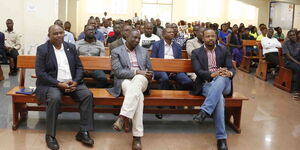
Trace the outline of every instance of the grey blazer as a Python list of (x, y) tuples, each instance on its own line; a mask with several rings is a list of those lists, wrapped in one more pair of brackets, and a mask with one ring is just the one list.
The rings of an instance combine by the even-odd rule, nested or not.
[(116, 48), (126, 43), (123, 43), (122, 38), (119, 38), (119, 39), (113, 42), (109, 45), (110, 49), (110, 51), (111, 51)]
[[(132, 79), (135, 75), (134, 70), (131, 70), (130, 66), (131, 66), (130, 60), (125, 45), (122, 45), (112, 50), (111, 57), (112, 67), (112, 71), (114, 75), (114, 85), (112, 88), (108, 88), (107, 90), (112, 96), (117, 97), (121, 95), (121, 85), (124, 79)], [(140, 70), (146, 70), (152, 71), (152, 67), (150, 59), (148, 55), (148, 53), (147, 49), (143, 48), (138, 45), (135, 50), (136, 50), (136, 54), (138, 63)]]

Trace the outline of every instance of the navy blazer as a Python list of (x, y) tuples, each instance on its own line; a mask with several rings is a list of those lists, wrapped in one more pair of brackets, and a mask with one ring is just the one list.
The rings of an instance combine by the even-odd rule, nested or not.
[[(158, 41), (157, 41), (153, 43), (152, 47), (152, 51), (151, 56), (153, 58), (164, 58), (165, 52), (165, 44), (163, 39)], [(174, 42), (172, 42), (172, 46), (174, 58), (177, 59), (178, 59), (182, 58), (181, 54), (181, 50), (182, 50), (180, 45), (178, 43)]]
[[(193, 69), (197, 77), (195, 81), (195, 85), (194, 89), (191, 93), (191, 94), (196, 95), (201, 95), (202, 93), (202, 88), (204, 84), (204, 83), (209, 82), (213, 79), (211, 76), (212, 73), (208, 71), (208, 59), (206, 51), (204, 45), (199, 48), (192, 51), (191, 59), (192, 63)], [(218, 45), (217, 44), (215, 49), (216, 57), (216, 64), (218, 68), (221, 67), (225, 67), (235, 75), (236, 70), (233, 66), (232, 62), (232, 58), (230, 52), (225, 48)], [(232, 90), (231, 93), (232, 95)]]
[[(37, 48), (36, 61), (36, 65), (35, 69), (37, 77), (36, 84), (36, 95), (38, 100), (42, 102), (46, 100), (46, 94), (50, 86), (51, 87), (56, 87), (59, 82), (57, 78), (58, 69), (57, 62), (53, 46), (50, 42), (49, 39), (47, 42), (41, 45)], [(71, 44), (72, 43), (63, 42), (64, 49), (67, 57), (68, 59), (72, 80), (78, 83), (78, 84), (82, 83), (83, 73), (83, 67), (79, 58), (76, 50), (75, 45)]]

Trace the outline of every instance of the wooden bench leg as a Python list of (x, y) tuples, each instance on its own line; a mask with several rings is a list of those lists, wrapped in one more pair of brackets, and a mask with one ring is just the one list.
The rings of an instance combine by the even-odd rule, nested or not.
[(265, 60), (260, 60), (258, 66), (256, 70), (256, 77), (265, 81), (267, 80), (267, 72), (268, 66), (267, 68), (268, 64)]
[[(232, 108), (226, 108), (225, 114), (225, 118), (226, 124), (227, 122), (229, 126), (238, 133), (241, 133), (240, 123), (241, 121), (241, 112), (242, 108), (240, 107), (236, 107)], [(231, 120), (231, 117), (233, 117), (233, 120)]]
[(248, 73), (250, 72), (250, 67), (251, 59), (247, 57), (243, 57), (243, 59), (239, 67), (240, 70)]
[(0, 81), (5, 79), (3, 73), (1, 65), (0, 66)]
[(286, 68), (282, 67), (280, 67), (278, 74), (275, 78), (274, 82), (274, 86), (275, 86), (286, 91), (291, 92), (292, 88), (292, 87), (293, 72), (292, 71)]
[(16, 130), (23, 119), (27, 118), (28, 114), (27, 107), (26, 103), (14, 103), (13, 101), (12, 105), (13, 109), (13, 120), (12, 129), (15, 130)]

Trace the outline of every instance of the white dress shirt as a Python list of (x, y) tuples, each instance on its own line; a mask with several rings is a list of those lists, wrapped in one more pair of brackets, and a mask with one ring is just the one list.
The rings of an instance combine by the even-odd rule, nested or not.
[(165, 48), (164, 55), (164, 59), (174, 59), (173, 48), (172, 50), (173, 41), (170, 45), (168, 44), (164, 41), (164, 46), (165, 44), (164, 50)]
[(279, 49), (276, 49), (281, 47), (281, 43), (275, 38), (274, 37), (270, 38), (266, 37), (263, 37), (261, 41), (261, 42), (263, 49), (263, 55), (268, 54), (266, 53), (278, 52), (278, 50)]
[(67, 57), (64, 49), (63, 44), (62, 45), (60, 49), (57, 49), (53, 46), (57, 62), (58, 71), (57, 76), (57, 80), (61, 82), (66, 82), (64, 81), (72, 80), (72, 78), (69, 65)]

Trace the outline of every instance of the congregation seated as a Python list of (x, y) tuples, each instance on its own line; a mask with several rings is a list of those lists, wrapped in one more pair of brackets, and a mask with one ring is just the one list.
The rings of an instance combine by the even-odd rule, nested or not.
[(285, 41), (282, 46), (283, 54), (283, 58), (284, 66), (287, 68), (292, 70), (294, 75), (293, 78), (293, 88), (292, 90), (294, 94), (294, 98), (299, 100), (300, 96), (300, 43), (300, 33), (298, 30), (297, 34), (294, 30), (290, 30), (288, 33), (289, 40)]
[[(266, 60), (269, 64), (267, 65), (271, 67), (271, 68), (275, 68), (275, 70), (272, 70), (272, 74), (275, 75), (275, 73), (278, 69), (279, 61), (278, 52), (278, 48), (281, 48), (281, 44), (277, 39), (273, 37), (274, 30), (271, 28), (267, 30), (267, 34), (265, 38), (264, 36), (261, 41), (261, 43), (263, 50), (263, 55), (264, 55)], [(263, 32), (265, 31), (264, 29)]]
[[(95, 34), (96, 30), (94, 26), (90, 25), (86, 25), (84, 29), (85, 38), (80, 40), (76, 42), (76, 48), (80, 56), (105, 56), (105, 52), (103, 43), (95, 38)], [(106, 87), (107, 81), (105, 72), (101, 70), (97, 70), (89, 71), (86, 70), (84, 74), (85, 77), (91, 77), (97, 81), (96, 86), (96, 87), (101, 88), (102, 88)]]
[[(257, 56), (258, 52), (258, 49), (256, 48), (253, 47), (255, 46), (246, 46), (246, 55), (249, 56)], [(255, 40), (256, 38), (251, 35), (250, 34), (250, 30), (249, 28), (245, 28), (244, 35), (243, 33), (242, 40)]]
[(257, 36), (259, 37), (256, 38), (257, 41), (261, 41), (262, 39), (263, 38), (267, 36), (268, 29), (267, 28), (263, 26), (262, 28), (261, 26), (261, 34)]

